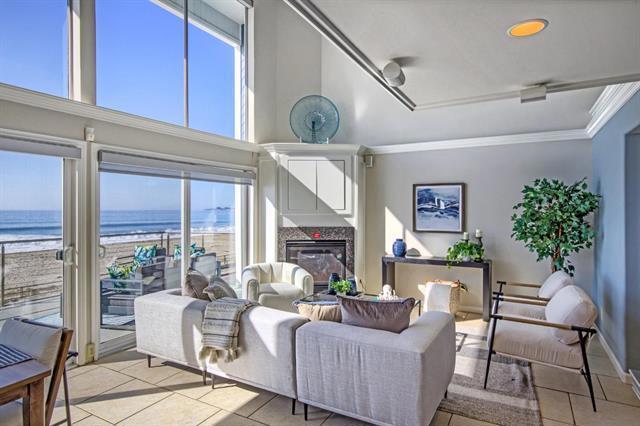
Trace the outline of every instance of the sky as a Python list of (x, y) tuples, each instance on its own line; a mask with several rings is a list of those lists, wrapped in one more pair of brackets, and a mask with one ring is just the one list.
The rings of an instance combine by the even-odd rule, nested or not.
[[(97, 105), (181, 125), (184, 121), (183, 72), (183, 26), (180, 18), (147, 0), (96, 0), (96, 33)], [(67, 0), (0, 0), (0, 82), (67, 98)], [(204, 31), (190, 24), (189, 29), (189, 127), (230, 137), (234, 137), (234, 48)], [(61, 188), (61, 159), (0, 152), (0, 210), (55, 210), (60, 208)], [(101, 179), (102, 208), (120, 210), (180, 209), (180, 183), (176, 180), (102, 173)], [(199, 182), (192, 185), (192, 210), (233, 205), (234, 190), (232, 185)]]

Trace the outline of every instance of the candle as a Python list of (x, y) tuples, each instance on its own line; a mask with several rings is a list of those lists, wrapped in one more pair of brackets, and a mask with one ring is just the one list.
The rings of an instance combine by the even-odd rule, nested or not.
[(475, 232), (475, 237), (477, 238), (481, 238), (483, 237), (483, 233), (482, 230), (478, 229), (476, 229)]
[(463, 234), (462, 239), (466, 241), (470, 240), (469, 239), (469, 233), (467, 232), (463, 232)]

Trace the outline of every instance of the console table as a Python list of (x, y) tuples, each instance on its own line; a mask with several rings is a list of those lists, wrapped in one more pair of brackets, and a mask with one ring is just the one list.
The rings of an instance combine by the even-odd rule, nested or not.
[[(406, 257), (382, 256), (382, 274), (383, 284), (387, 284), (395, 289), (395, 270), (396, 264), (411, 264), (420, 265), (447, 266), (448, 262), (445, 258), (439, 257)], [(468, 262), (452, 263), (451, 267), (457, 267), (483, 269), (483, 293), (482, 297), (483, 303), (483, 320), (488, 321), (490, 316), (492, 289), (492, 265), (491, 260), (485, 260), (481, 262), (476, 262), (472, 261)]]

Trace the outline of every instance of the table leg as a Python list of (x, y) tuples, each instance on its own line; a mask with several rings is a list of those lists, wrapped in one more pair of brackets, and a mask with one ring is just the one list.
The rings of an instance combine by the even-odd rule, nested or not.
[(483, 267), (483, 321), (489, 321), (490, 317), (491, 303), (492, 297), (491, 266), (492, 265), (488, 264)]
[(44, 378), (28, 385), (28, 396), (23, 399), (23, 426), (44, 426), (45, 420), (44, 397)]
[(395, 290), (395, 263), (382, 261), (382, 275), (383, 285), (386, 284), (390, 285)]

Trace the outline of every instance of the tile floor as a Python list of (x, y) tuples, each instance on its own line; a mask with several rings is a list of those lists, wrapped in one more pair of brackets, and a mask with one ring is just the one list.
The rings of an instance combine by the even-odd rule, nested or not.
[[(250, 386), (216, 380), (216, 390), (202, 384), (200, 373), (153, 359), (152, 369), (147, 368), (145, 357), (131, 350), (104, 358), (96, 363), (70, 370), (70, 390), (72, 397), (72, 417), (75, 424), (83, 426), (122, 425), (200, 425), (204, 426), (221, 425), (241, 426), (260, 425), (323, 425), (327, 426), (360, 425), (364, 423), (310, 407), (308, 422), (304, 422), (301, 404), (297, 409), (297, 415), (291, 416), (289, 399)], [(598, 407), (597, 414), (592, 411), (586, 385), (580, 376), (541, 366), (533, 366), (534, 383), (537, 391), (545, 426), (579, 425), (583, 426), (640, 425), (640, 402), (629, 386), (620, 381), (599, 343), (595, 340), (590, 349), (590, 362), (593, 367)], [(489, 423), (438, 411), (431, 426), (483, 426)], [(486, 334), (487, 326), (476, 314), (461, 314), (457, 322), (458, 331), (479, 335)], [(64, 408), (60, 402), (54, 414), (54, 425), (64, 419)]]

